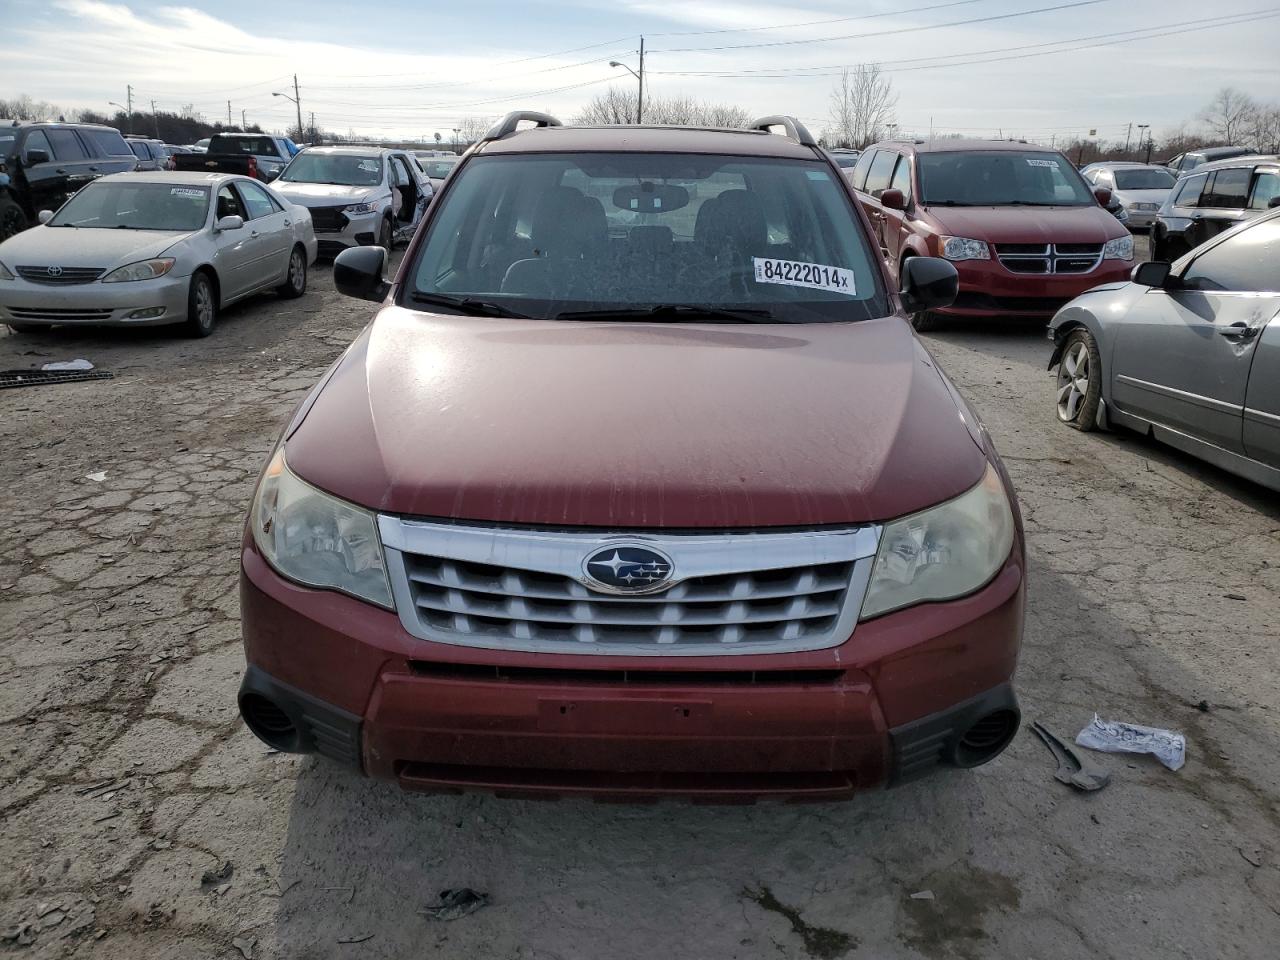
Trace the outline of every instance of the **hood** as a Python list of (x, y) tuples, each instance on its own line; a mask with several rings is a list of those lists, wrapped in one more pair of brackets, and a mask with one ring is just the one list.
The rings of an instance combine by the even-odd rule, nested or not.
[(928, 207), (929, 214), (940, 226), (943, 234), (999, 243), (1099, 243), (1125, 235), (1127, 231), (1101, 205), (1034, 207), (1001, 206), (997, 207)]
[(1156, 189), (1120, 190), (1113, 191), (1113, 196), (1123, 204), (1127, 205), (1138, 202), (1145, 202), (1154, 203), (1158, 206), (1162, 204), (1171, 191), (1171, 188), (1158, 188)]
[(311, 206), (324, 202), (331, 203), (338, 201), (352, 203), (367, 202), (381, 189), (376, 186), (353, 186), (329, 184), (295, 183), (277, 179), (271, 183), (271, 188), (277, 193), (294, 203)]
[(903, 515), (954, 497), (980, 480), (986, 463), (933, 361), (903, 320), (893, 317), (859, 323), (755, 326), (544, 322), (431, 315), (391, 306), (364, 331), (337, 366), (286, 443), (286, 458), (297, 475), (341, 497), (388, 513), (506, 523), (631, 528), (723, 528), (860, 523)]
[(10, 267), (21, 265), (109, 268), (121, 264), (158, 257), (177, 242), (191, 236), (191, 232), (77, 228), (38, 225), (10, 238), (0, 245), (0, 260)]

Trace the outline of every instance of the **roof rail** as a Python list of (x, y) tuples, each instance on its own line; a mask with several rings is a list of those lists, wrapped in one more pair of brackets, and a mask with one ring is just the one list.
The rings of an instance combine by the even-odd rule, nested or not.
[(782, 115), (775, 115), (761, 118), (756, 120), (751, 124), (750, 129), (769, 133), (773, 127), (783, 127), (787, 137), (804, 146), (817, 148), (818, 144), (806, 127), (794, 117)]
[(527, 121), (532, 122), (538, 127), (562, 127), (561, 121), (547, 114), (533, 111), (515, 111), (507, 114), (504, 118), (489, 129), (482, 139), (486, 141), (499, 139), (515, 131), (519, 123)]

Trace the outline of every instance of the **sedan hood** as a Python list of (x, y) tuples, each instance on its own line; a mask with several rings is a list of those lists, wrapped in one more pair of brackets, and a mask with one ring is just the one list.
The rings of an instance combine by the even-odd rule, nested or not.
[(287, 441), (286, 458), (296, 474), (339, 497), (394, 514), (523, 524), (652, 528), (721, 528), (859, 523), (904, 515), (956, 496), (979, 481), (987, 462), (928, 352), (898, 317), (856, 323), (762, 326), (543, 322), (432, 315), (388, 307), (342, 357)]
[(373, 187), (284, 182), (276, 179), (271, 185), (274, 191), (294, 203), (309, 206), (334, 203), (340, 201), (351, 203), (367, 202), (377, 192), (377, 188)]
[(929, 207), (928, 212), (940, 225), (944, 234), (998, 243), (1046, 244), (1051, 243), (1100, 243), (1125, 235), (1127, 231), (1101, 205), (1083, 206), (1031, 207), (1002, 206), (998, 207)]
[(38, 225), (12, 237), (0, 245), (0, 260), (11, 268), (19, 265), (108, 268), (136, 261), (158, 257), (177, 242), (191, 236), (190, 232), (59, 227)]

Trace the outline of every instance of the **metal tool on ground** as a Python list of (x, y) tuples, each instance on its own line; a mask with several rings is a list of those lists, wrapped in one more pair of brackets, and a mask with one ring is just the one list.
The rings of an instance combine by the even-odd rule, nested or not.
[(1041, 723), (1037, 721), (1032, 724), (1032, 729), (1052, 752), (1058, 763), (1058, 768), (1054, 775), (1057, 780), (1082, 791), (1091, 792), (1100, 790), (1110, 782), (1110, 773), (1104, 769), (1093, 765)]
[(34, 386), (83, 381), (112, 379), (113, 373), (95, 370), (91, 371), (69, 370), (0, 370), (0, 389)]

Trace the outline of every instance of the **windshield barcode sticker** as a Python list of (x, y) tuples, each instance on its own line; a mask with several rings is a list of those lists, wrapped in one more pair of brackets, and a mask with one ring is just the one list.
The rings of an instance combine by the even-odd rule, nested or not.
[(1043, 159), (1027, 158), (1026, 161), (1028, 165), (1035, 167), (1057, 168), (1058, 164), (1055, 160)]
[(181, 187), (173, 187), (170, 192), (174, 196), (198, 199), (203, 199), (206, 195), (205, 191), (199, 188)]
[(795, 286), (831, 291), (853, 296), (856, 292), (853, 272), (848, 269), (802, 262), (757, 257), (753, 259), (756, 282)]

